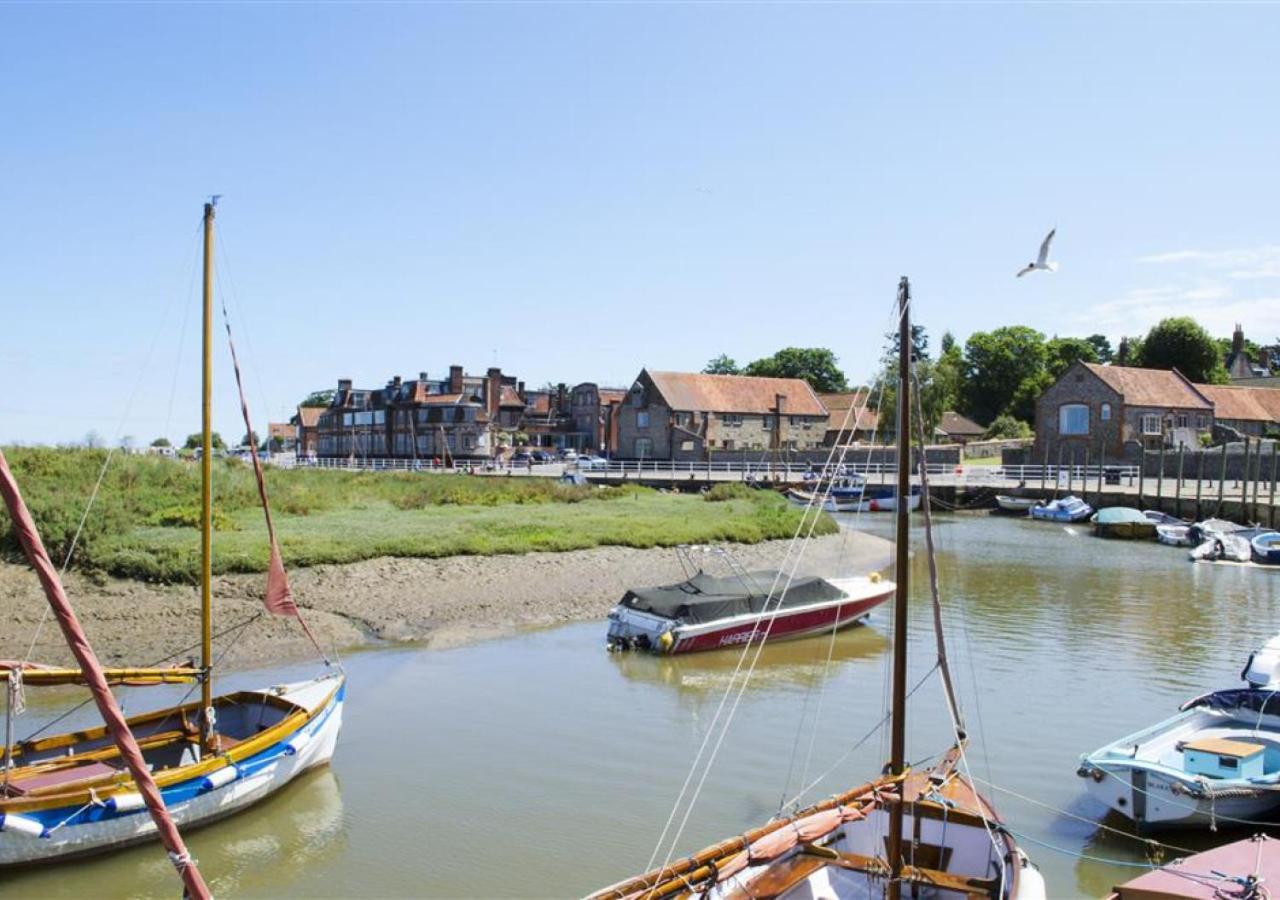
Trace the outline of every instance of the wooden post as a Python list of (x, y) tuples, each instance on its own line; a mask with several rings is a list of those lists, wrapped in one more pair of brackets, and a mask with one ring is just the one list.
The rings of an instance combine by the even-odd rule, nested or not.
[(1139, 468), (1138, 499), (1138, 507), (1141, 508), (1143, 503), (1145, 476), (1145, 466), (1146, 454), (1145, 445), (1140, 446)]
[(1157, 499), (1156, 508), (1162, 510), (1163, 480), (1165, 453), (1165, 444), (1162, 438), (1158, 456), (1157, 488), (1156, 499)]
[(1275, 500), (1277, 477), (1277, 451), (1280, 446), (1280, 441), (1273, 441), (1271, 459), (1271, 482), (1269, 496), (1269, 527), (1274, 528), (1276, 519), (1275, 510)]
[(1202, 509), (1201, 500), (1203, 481), (1205, 454), (1203, 446), (1198, 453), (1197, 475), (1197, 479), (1195, 495), (1195, 520), (1199, 522), (1202, 518)]
[(1064, 448), (1061, 442), (1058, 447), (1057, 459), (1057, 463), (1055, 468), (1054, 497), (1057, 498), (1061, 470), (1062, 466), (1063, 452)]
[(1089, 460), (1089, 449), (1086, 445), (1084, 449), (1084, 457), (1081, 475), (1081, 489), (1082, 499), (1086, 499), (1088, 483), (1087, 471)]
[(1049, 461), (1049, 451), (1047, 441), (1043, 456), (1042, 471), (1041, 483), (1040, 488), (1042, 493), (1044, 492), (1046, 484), (1047, 472)]
[(1074, 471), (1076, 459), (1076, 451), (1073, 445), (1071, 452), (1071, 457), (1068, 466), (1068, 471), (1067, 494), (1071, 495), (1074, 484)]
[(1184, 460), (1185, 444), (1180, 443), (1179, 446), (1177, 470), (1177, 479), (1175, 487), (1175, 507), (1176, 511), (1175, 515), (1180, 519), (1182, 516), (1182, 502), (1181, 493), (1183, 485)]
[(1255, 459), (1252, 481), (1253, 486), (1252, 499), (1252, 508), (1253, 512), (1251, 520), (1256, 523), (1260, 523), (1261, 519), (1259, 512), (1259, 503), (1258, 498), (1259, 488), (1259, 484), (1262, 478), (1262, 438), (1259, 438)]
[(1100, 447), (1099, 454), (1097, 484), (1097, 493), (1095, 499), (1095, 506), (1102, 502), (1102, 497), (1104, 481), (1105, 455), (1105, 438)]
[(1250, 459), (1251, 441), (1249, 437), (1244, 436), (1244, 451), (1240, 476), (1241, 495), (1240, 500), (1240, 518), (1242, 523), (1247, 523), (1247, 502)]
[(1214, 516), (1219, 517), (1222, 511), (1227, 463), (1227, 445), (1225, 442), (1220, 446), (1221, 458), (1217, 499)]

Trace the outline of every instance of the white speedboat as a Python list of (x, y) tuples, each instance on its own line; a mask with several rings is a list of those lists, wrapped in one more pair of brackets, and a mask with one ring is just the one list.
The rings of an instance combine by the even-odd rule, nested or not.
[(1025, 514), (1039, 502), (1036, 498), (1007, 495), (997, 495), (995, 499), (999, 508), (1004, 511), (1014, 513), (1020, 513)]
[(1190, 700), (1174, 716), (1083, 756), (1077, 774), (1086, 780), (1090, 794), (1133, 822), (1141, 829), (1229, 825), (1233, 819), (1252, 821), (1280, 812), (1280, 634), (1250, 656), (1243, 674), (1247, 687), (1213, 692)]

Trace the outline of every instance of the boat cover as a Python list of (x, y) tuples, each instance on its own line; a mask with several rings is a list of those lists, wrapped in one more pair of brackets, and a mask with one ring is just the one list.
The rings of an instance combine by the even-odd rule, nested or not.
[(772, 608), (788, 608), (841, 599), (844, 595), (840, 588), (819, 577), (796, 577), (779, 601), (778, 596), (769, 601), (769, 592), (776, 580), (780, 592), (787, 580), (776, 571), (758, 571), (742, 576), (714, 577), (702, 572), (687, 580), (676, 584), (628, 591), (621, 601), (622, 606), (690, 624), (700, 624), (736, 616), (763, 611), (768, 600)]

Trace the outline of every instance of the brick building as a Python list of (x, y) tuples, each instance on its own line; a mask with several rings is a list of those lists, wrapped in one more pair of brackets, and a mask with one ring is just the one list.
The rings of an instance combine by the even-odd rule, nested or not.
[(866, 388), (848, 392), (819, 394), (818, 398), (829, 414), (828, 426), (824, 438), (824, 446), (844, 445), (855, 442), (872, 440), (878, 431), (879, 416), (876, 410), (870, 407), (868, 390)]
[(802, 379), (792, 379), (666, 372), (652, 372), (643, 369), (616, 410), (617, 455), (625, 458), (689, 461), (703, 460), (715, 450), (809, 450), (823, 447), (828, 428), (828, 412), (810, 386)]

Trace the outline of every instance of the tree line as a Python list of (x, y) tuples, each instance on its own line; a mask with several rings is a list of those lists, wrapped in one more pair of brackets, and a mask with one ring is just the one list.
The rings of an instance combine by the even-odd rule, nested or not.
[[(1016, 324), (973, 334), (961, 345), (950, 332), (943, 333), (936, 358), (930, 353), (929, 337), (923, 326), (913, 326), (912, 341), (923, 416), (929, 432), (936, 428), (944, 411), (956, 411), (987, 427), (990, 437), (1029, 436), (1035, 417), (1035, 403), (1041, 394), (1077, 362), (1177, 370), (1194, 383), (1228, 383), (1225, 360), (1232, 347), (1230, 338), (1214, 338), (1191, 317), (1168, 317), (1144, 334), (1124, 337), (1117, 348), (1102, 333), (1081, 337), (1047, 336), (1033, 328)], [(820, 394), (848, 391), (848, 379), (838, 368), (836, 355), (827, 348), (788, 348), (739, 368), (725, 353), (711, 360), (702, 371), (713, 374), (737, 374), (803, 378)], [(888, 334), (879, 372), (870, 387), (870, 404), (878, 409), (882, 421), (891, 422), (896, 411), (898, 335)], [(1261, 347), (1246, 340), (1245, 351), (1257, 363)], [(1279, 347), (1268, 347), (1280, 359)]]

